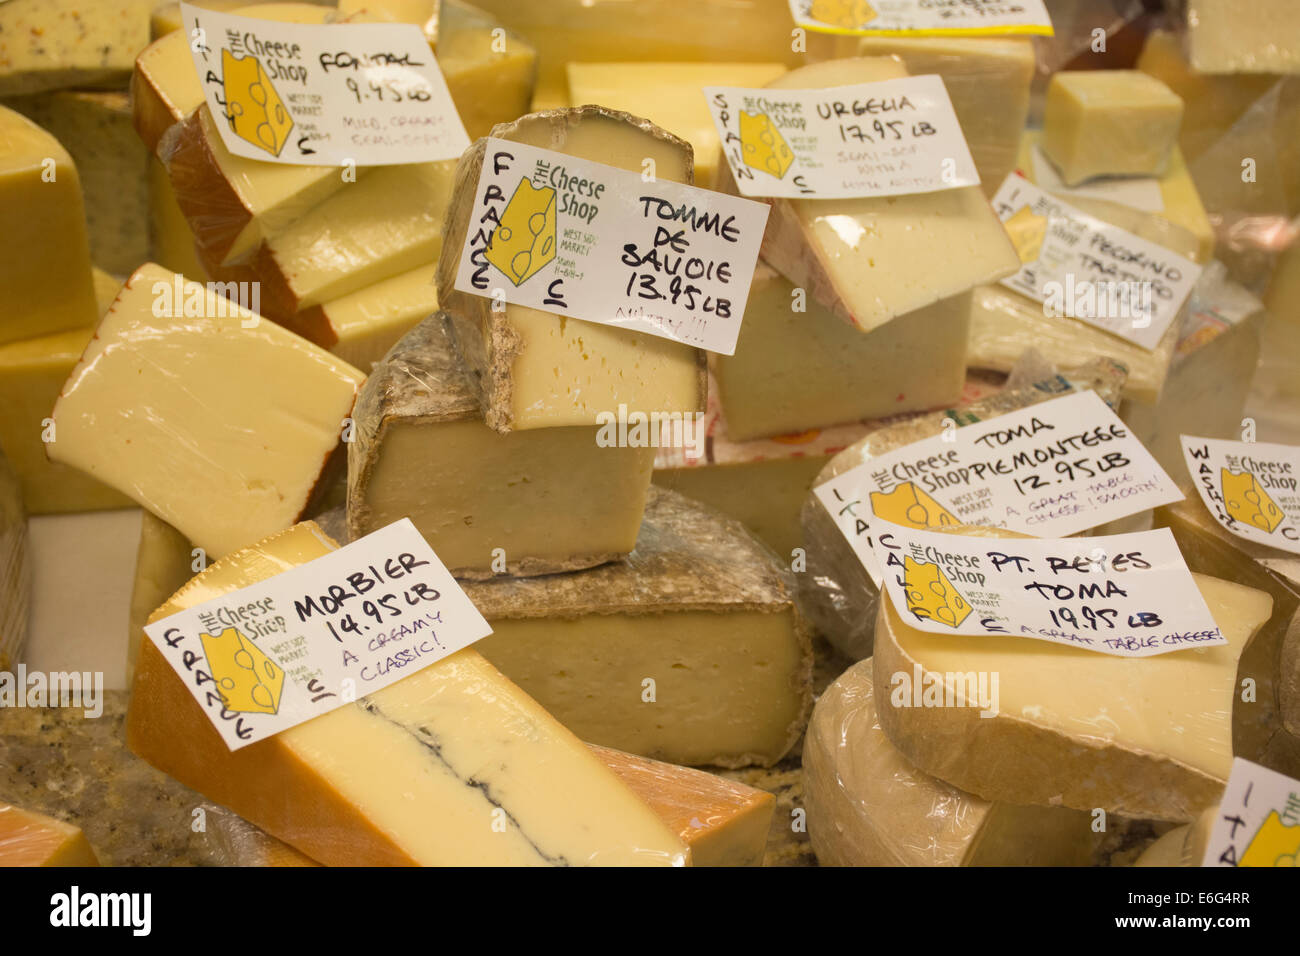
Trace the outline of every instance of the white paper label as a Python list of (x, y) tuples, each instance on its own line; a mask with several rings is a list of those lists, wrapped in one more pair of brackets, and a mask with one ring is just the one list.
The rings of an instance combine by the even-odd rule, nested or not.
[(957, 2), (936, 2), (932, 0), (788, 0), (795, 23), (814, 31), (858, 35), (891, 35), (902, 33), (925, 35), (1053, 35), (1051, 21), (1043, 0), (961, 0)]
[(1300, 781), (1291, 778), (1238, 757), (1234, 759), (1232, 771), (1219, 806), (1202, 866), (1210, 867), (1300, 867)]
[(1204, 601), (1168, 529), (1120, 535), (1065, 539), (994, 539), (961, 536), (882, 523), (875, 541), (876, 558), (885, 570), (883, 586), (901, 617), (911, 626), (930, 633), (975, 636), (1019, 636), (1116, 656), (1143, 657), (1227, 643)]
[(1064, 537), (1182, 498), (1174, 482), (1095, 391), (1073, 393), (1014, 412), (956, 428), (878, 456), (813, 489), (877, 585), (882, 574), (874, 552), (875, 516), (921, 529), (961, 525), (1000, 527), (1041, 537)]
[(172, 665), (232, 752), (366, 696), (416, 672), (491, 633), (491, 628), (409, 520), (404, 518), (345, 547), (256, 584), (218, 597), (148, 625), (144, 631)]
[(941, 77), (926, 75), (823, 89), (787, 90), (708, 87), (702, 89), (723, 144), (724, 155), (740, 192), (748, 197), (847, 198), (926, 193), (980, 184), (979, 176)]
[(574, 318), (651, 334), (727, 355), (733, 354), (769, 210), (768, 205), (684, 185), (519, 143), (488, 138), (468, 236), (454, 286), (459, 291)]
[(232, 153), (246, 158), (287, 164), (372, 166), (436, 161), (459, 157), (470, 143), (424, 33), (414, 24), (289, 24), (221, 13), (182, 4), (182, 15), (200, 82), (223, 142)]
[(1164, 210), (1163, 194), (1158, 179), (1154, 177), (1115, 177), (1095, 180), (1075, 186), (1066, 185), (1053, 165), (1043, 152), (1041, 146), (1036, 144), (1032, 150), (1035, 184), (1044, 191), (1061, 196), (1106, 200), (1147, 212), (1158, 213)]
[(1009, 176), (993, 200), (994, 208), (1012, 237), (1024, 265), (1018, 273), (1002, 281), (1002, 285), (1044, 304), (1044, 314), (1075, 318), (1148, 349), (1154, 349), (1178, 315), (1201, 273), (1201, 266), (1161, 246), (1084, 213), (1014, 173)]
[(1188, 470), (1207, 509), (1226, 530), (1246, 540), (1300, 554), (1300, 447), (1277, 444), (1233, 441), (1182, 435), (1181, 440)]

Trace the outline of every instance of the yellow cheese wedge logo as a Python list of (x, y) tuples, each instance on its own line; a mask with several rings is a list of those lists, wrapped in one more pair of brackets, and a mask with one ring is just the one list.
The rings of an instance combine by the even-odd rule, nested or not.
[(868, 22), (877, 16), (875, 9), (865, 0), (813, 0), (809, 13), (812, 18), (827, 24), (847, 28), (855, 28)]
[(209, 667), (228, 709), (233, 711), (274, 714), (278, 711), (284, 680), (284, 671), (259, 648), (236, 628), (227, 628), (218, 635), (201, 634), (200, 638)]
[(528, 178), (523, 178), (501, 215), (500, 223), (491, 236), (485, 255), (489, 262), (504, 274), (517, 287), (548, 264), (556, 255), (556, 217), (557, 199), (555, 190), (550, 187), (535, 188)]
[(1300, 864), (1297, 858), (1300, 854), (1300, 825), (1285, 825), (1277, 811), (1273, 810), (1265, 820), (1242, 854), (1239, 865), (1253, 867), (1295, 867)]
[(904, 585), (908, 610), (919, 617), (926, 618), (956, 628), (972, 611), (972, 607), (951, 584), (937, 564), (917, 562), (907, 555), (904, 559)]
[(1222, 494), (1230, 517), (1269, 533), (1273, 532), (1286, 516), (1259, 484), (1257, 479), (1250, 471), (1236, 474), (1222, 468), (1221, 473)]
[(743, 160), (747, 166), (767, 173), (779, 179), (783, 177), (793, 162), (794, 156), (781, 134), (773, 125), (770, 117), (763, 113), (751, 114), (741, 110), (739, 117), (739, 126)]
[(961, 524), (953, 515), (924, 491), (910, 481), (905, 482), (889, 493), (870, 492), (870, 501), (873, 513), (883, 519), (901, 525), (921, 529), (929, 529), (955, 526)]
[(226, 49), (222, 49), (223, 91), (226, 104), (226, 115), (235, 133), (242, 139), (277, 157), (286, 143), (294, 124), (278, 93), (259, 60), (252, 56), (237, 58)]
[(1046, 216), (1034, 214), (1027, 204), (1003, 223), (1023, 264), (1038, 260), (1047, 230), (1048, 220)]

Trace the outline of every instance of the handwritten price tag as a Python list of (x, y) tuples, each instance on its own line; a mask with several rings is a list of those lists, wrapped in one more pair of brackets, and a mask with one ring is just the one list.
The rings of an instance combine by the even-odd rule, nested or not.
[(1240, 758), (1236, 758), (1215, 819), (1202, 866), (1300, 867), (1300, 781), (1291, 778)]
[(256, 584), (200, 604), (147, 626), (145, 632), (180, 676), (232, 751), (254, 743), (374, 692), (420, 670), (491, 633), (491, 629), (408, 518), (401, 520), (334, 552)]

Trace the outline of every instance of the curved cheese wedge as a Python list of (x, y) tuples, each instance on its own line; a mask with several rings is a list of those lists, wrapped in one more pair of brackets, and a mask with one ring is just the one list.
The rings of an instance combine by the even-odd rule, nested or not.
[(0, 802), (0, 867), (96, 867), (100, 864), (80, 828), (40, 814)]

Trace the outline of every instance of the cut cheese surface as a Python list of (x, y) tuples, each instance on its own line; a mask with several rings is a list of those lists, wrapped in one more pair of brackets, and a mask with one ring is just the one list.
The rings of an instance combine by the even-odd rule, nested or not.
[(500, 433), (486, 427), (462, 366), (452, 350), (442, 313), (426, 319), (383, 359), (361, 391), (354, 416), (358, 431), (349, 446), (348, 525), (354, 539), (408, 516), (454, 575), (489, 578), (496, 573), (545, 574), (588, 567), (625, 555), (635, 544), (649, 484), (654, 448), (601, 447), (596, 426), (575, 426)]
[(10, 0), (0, 5), (0, 96), (26, 95), (66, 87), (117, 87), (130, 71), (135, 57), (149, 42), (149, 16), (154, 0)]
[(19, 113), (0, 105), (0, 286), (5, 291), (0, 304), (0, 344), (93, 325), (97, 316), (79, 173), (68, 153), (53, 136)]
[[(455, 276), (474, 212), (474, 199), (487, 144), (479, 141), (465, 154), (458, 165), (438, 273), (438, 299), (453, 321), (455, 347), (468, 368), (488, 425), (499, 431), (597, 423), (600, 412), (615, 413), (622, 404), (631, 412), (689, 413), (704, 409), (705, 383), (702, 353), (688, 345), (643, 333), (563, 317), (514, 304), (495, 312), (491, 299), (456, 291)], [(649, 123), (626, 114), (594, 106), (532, 114), (493, 130), (495, 136), (631, 170), (641, 170), (643, 159), (653, 159), (660, 179), (691, 183), (690, 146)]]
[[(142, 646), (127, 723), (127, 744), (144, 759), (324, 865), (682, 865), (690, 857), (676, 835), (584, 745), (472, 650), (463, 650), (373, 694), (232, 753), (157, 648), (149, 641)], [(159, 609), (154, 620), (330, 553), (334, 546), (311, 522), (289, 529), (210, 567)]]
[(65, 383), (53, 413), (58, 438), (47, 446), (51, 460), (73, 465), (126, 494), (183, 533), (215, 558), (294, 523), (306, 508), (322, 472), (337, 446), (363, 375), (335, 357), (208, 290), (150, 263), (134, 273)]
[(450, 94), (471, 141), (487, 135), (495, 124), (509, 122), (527, 112), (533, 96), (538, 68), (538, 55), (534, 46), (497, 19), (474, 6), (457, 0), (442, 0), (437, 58)]
[(20, 659), (28, 637), (31, 593), (31, 575), (26, 518), (19, 481), (0, 450), (0, 672), (12, 669)]
[(346, 362), (368, 373), (400, 338), (422, 320), (436, 312), (438, 307), (433, 265), (425, 265), (320, 305), (317, 309), (335, 341), (327, 348)]
[(1205, 73), (1300, 73), (1300, 27), (1294, 5), (1286, 0), (1253, 0), (1248, 6), (1226, 0), (1190, 0), (1187, 9), (1187, 39), (1191, 62), (1196, 69)]
[(94, 867), (100, 864), (80, 828), (41, 814), (21, 809), (10, 804), (0, 803), (0, 867)]
[(179, 273), (194, 281), (205, 282), (211, 278), (199, 260), (190, 227), (178, 204), (165, 168), (156, 157), (150, 156), (148, 162), (148, 178), (150, 221), (150, 260), (173, 272)]

